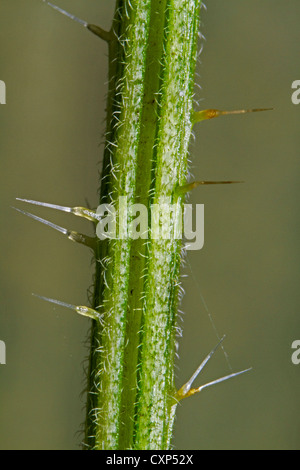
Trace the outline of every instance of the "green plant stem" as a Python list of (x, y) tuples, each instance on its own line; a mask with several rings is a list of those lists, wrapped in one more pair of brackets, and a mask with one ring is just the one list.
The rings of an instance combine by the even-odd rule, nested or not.
[[(148, 239), (132, 240), (128, 237), (98, 242), (97, 250), (94, 306), (103, 316), (103, 325), (93, 321), (89, 375), (86, 430), (86, 446), (91, 449), (170, 449), (175, 407), (174, 363), (179, 276), (181, 259), (181, 240), (173, 237), (154, 236), (154, 220), (149, 218), (150, 230)], [(158, 228), (170, 227), (173, 234), (181, 227), (183, 200), (176, 189), (186, 183), (188, 149), (192, 128), (194, 79), (201, 0), (118, 0), (113, 25), (114, 36), (109, 35), (110, 80), (108, 102), (107, 140), (102, 175), (101, 202), (111, 202), (119, 214), (121, 197), (126, 197), (128, 205), (142, 204), (149, 208), (162, 202), (172, 203), (174, 211), (163, 211)], [(134, 216), (128, 211), (127, 226)]]

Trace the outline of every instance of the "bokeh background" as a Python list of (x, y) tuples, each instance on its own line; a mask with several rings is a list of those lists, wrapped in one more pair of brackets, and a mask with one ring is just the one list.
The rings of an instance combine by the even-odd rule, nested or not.
[[(300, 0), (227, 0), (206, 0), (207, 11), (202, 10), (203, 51), (199, 60), (197, 81), (203, 89), (197, 92), (200, 108), (215, 107), (223, 109), (274, 107), (274, 112), (227, 118), (206, 122), (197, 127), (191, 149), (191, 171), (197, 180), (244, 180), (244, 185), (204, 187), (192, 193), (191, 202), (205, 204), (205, 246), (202, 251), (189, 253), (185, 273), (182, 325), (185, 331), (179, 342), (177, 385), (182, 385), (218, 340), (210, 320), (211, 315), (219, 335), (227, 334), (225, 345), (233, 369), (238, 371), (253, 365), (253, 372), (204, 392), (182, 403), (178, 411), (174, 444), (179, 449), (300, 449), (299, 407), (300, 368), (291, 363), (292, 342), (300, 338), (299, 303), (299, 153), (300, 143), (299, 124), (300, 108), (291, 103), (291, 83), (299, 78), (300, 34)], [(7, 85), (7, 105), (0, 106), (0, 141), (1, 163), (0, 180), (1, 216), (0, 287), (1, 291), (0, 336), (7, 346), (7, 366), (0, 366), (0, 449), (79, 449), (81, 439), (80, 426), (84, 419), (84, 366), (89, 322), (64, 309), (56, 308), (33, 297), (32, 292), (80, 305), (87, 303), (87, 289), (92, 283), (93, 268), (89, 251), (66, 240), (57, 233), (13, 211), (10, 206), (26, 207), (14, 199), (23, 197), (66, 205), (97, 205), (98, 176), (102, 159), (107, 71), (107, 46), (78, 25), (50, 9), (40, 0), (0, 0), (0, 77)], [(88, 21), (109, 28), (114, 6), (113, 0), (59, 0), (59, 5)], [(198, 381), (199, 385), (229, 373), (224, 354), (219, 350)], [(66, 215), (30, 207), (35, 213), (71, 229), (90, 230), (88, 224)]]

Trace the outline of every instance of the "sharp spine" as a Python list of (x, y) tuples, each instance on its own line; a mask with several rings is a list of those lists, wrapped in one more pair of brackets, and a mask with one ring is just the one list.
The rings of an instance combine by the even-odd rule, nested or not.
[(77, 306), (64, 302), (35, 294), (31, 294), (34, 296), (40, 299), (53, 304), (72, 310), (73, 310), (80, 315), (83, 316), (90, 318), (97, 321), (101, 321), (102, 319), (102, 315), (95, 310), (85, 306)]
[(12, 208), (22, 214), (27, 216), (37, 221), (42, 223), (51, 228), (63, 234), (68, 236), (69, 234), (68, 230), (55, 224), (37, 216), (30, 213), (14, 207)]
[(82, 20), (74, 15), (59, 7), (46, 0), (44, 0), (42, 1), (55, 10), (66, 16), (72, 20), (76, 21), (77, 22), (87, 28), (88, 27), (88, 23), (86, 21)]
[(251, 368), (240, 372), (234, 373), (216, 380), (215, 380), (197, 388), (193, 389), (192, 388), (193, 383), (202, 371), (206, 365), (218, 349), (222, 344), (225, 339), (225, 335), (221, 340), (216, 346), (203, 361), (187, 383), (176, 393), (175, 398), (178, 401), (191, 396), (197, 393), (199, 393), (206, 388), (223, 382), (248, 372), (252, 370)]
[(195, 124), (202, 121), (211, 119), (223, 116), (232, 115), (237, 115), (253, 113), (269, 111), (273, 110), (273, 108), (257, 108), (255, 109), (241, 110), (225, 111), (214, 109), (209, 109), (195, 112), (194, 111), (192, 120), (194, 124)]
[(33, 200), (26, 199), (20, 198), (16, 198), (16, 200), (30, 204), (34, 205), (48, 208), (72, 214), (86, 219), (95, 223), (99, 222), (99, 217), (98, 217), (96, 212), (90, 209), (82, 207), (70, 207), (53, 204), (41, 202)]
[(104, 30), (100, 27), (96, 25), (90, 24), (87, 22), (81, 19), (52, 3), (46, 0), (42, 1), (48, 5), (48, 6), (62, 14), (72, 20), (78, 23), (86, 28), (91, 32), (99, 37), (105, 41), (109, 43), (110, 42), (114, 39), (114, 35), (112, 30), (110, 31), (106, 31)]
[(181, 186), (179, 186), (176, 190), (177, 195), (182, 195), (192, 191), (194, 189), (202, 185), (219, 185), (240, 184), (245, 182), (243, 181), (194, 181), (196, 182), (189, 183), (185, 185)]
[(70, 231), (64, 228), (35, 215), (17, 208), (13, 207), (13, 209), (51, 228), (68, 237), (68, 239), (74, 242), (87, 246), (95, 251), (97, 243), (97, 237), (90, 237), (86, 235), (79, 233), (75, 231)]

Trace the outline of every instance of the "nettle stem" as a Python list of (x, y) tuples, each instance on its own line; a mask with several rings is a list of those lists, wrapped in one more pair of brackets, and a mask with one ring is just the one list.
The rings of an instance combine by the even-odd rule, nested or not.
[[(101, 312), (102, 324), (94, 322), (92, 330), (92, 345), (86, 433), (86, 446), (93, 449), (169, 449), (174, 415), (174, 399), (176, 392), (174, 382), (174, 362), (179, 275), (181, 259), (181, 240), (170, 237), (153, 237), (153, 226), (147, 239), (143, 237), (133, 240), (127, 236), (98, 242), (97, 269), (94, 308)], [(109, 38), (110, 82), (108, 105), (107, 139), (102, 176), (101, 203), (111, 203), (119, 213), (121, 197), (126, 197), (129, 205), (142, 204), (148, 209), (164, 200), (174, 205), (174, 212), (161, 214), (161, 229), (165, 221), (173, 234), (181, 223), (183, 196), (175, 190), (186, 183), (188, 149), (192, 128), (194, 83), (200, 8), (201, 0), (118, 0), (112, 29), (113, 35)], [(127, 227), (133, 218), (129, 210), (127, 221)], [(122, 229), (118, 223), (119, 235)]]
[[(57, 231), (72, 241), (91, 248), (95, 256), (96, 264), (94, 299), (92, 308), (73, 304), (39, 295), (39, 298), (74, 311), (92, 320), (91, 341), (87, 391), (87, 414), (85, 426), (85, 448), (96, 450), (134, 449), (139, 450), (162, 450), (170, 448), (175, 414), (178, 402), (213, 385), (238, 376), (247, 371), (234, 373), (197, 388), (192, 388), (194, 381), (222, 342), (211, 352), (186, 384), (177, 391), (174, 382), (174, 364), (182, 242), (183, 203), (186, 193), (201, 185), (238, 183), (235, 181), (202, 181), (187, 183), (188, 151), (193, 124), (203, 120), (224, 115), (263, 111), (258, 109), (245, 111), (193, 110), (194, 81), (201, 0), (118, 0), (111, 30), (107, 31), (86, 22), (45, 0), (46, 4), (75, 21), (108, 43), (109, 51), (109, 90), (108, 94), (106, 140), (101, 181), (101, 204), (97, 211), (81, 207), (71, 207), (25, 199), (17, 198), (19, 202), (56, 210), (82, 217), (95, 224), (98, 237), (91, 237), (65, 228), (17, 208), (17, 211)], [(104, 211), (115, 215), (116, 236), (97, 229), (103, 223)], [(147, 216), (139, 219), (133, 208)]]

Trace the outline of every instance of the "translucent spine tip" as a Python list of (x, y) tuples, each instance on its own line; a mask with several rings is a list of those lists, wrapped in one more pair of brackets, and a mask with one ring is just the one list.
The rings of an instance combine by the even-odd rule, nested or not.
[(70, 231), (47, 220), (17, 208), (13, 207), (13, 209), (51, 228), (68, 237), (68, 239), (74, 242), (81, 244), (90, 248), (96, 251), (96, 238), (90, 237), (86, 235), (79, 233), (75, 231)]
[(16, 198), (16, 200), (34, 205), (43, 207), (50, 208), (65, 212), (70, 213), (72, 212), (72, 208), (59, 205), (51, 204), (28, 199)]
[(70, 207), (64, 206), (32, 200), (20, 198), (16, 198), (16, 200), (30, 204), (43, 207), (52, 209), (60, 211), (67, 213), (70, 213), (76, 216), (84, 218), (95, 223), (97, 223), (98, 222), (100, 218), (98, 217), (96, 212), (90, 209), (82, 207)]
[(77, 307), (73, 305), (68, 303), (53, 299), (46, 297), (34, 293), (32, 294), (35, 298), (36, 297), (47, 302), (55, 304), (59, 306), (73, 310), (77, 309), (75, 308)]
[(216, 380), (199, 387), (200, 388), (192, 389), (190, 392), (188, 396), (191, 396), (197, 393), (199, 393), (208, 387), (216, 385), (231, 379), (235, 378), (248, 372), (252, 371), (252, 368), (250, 368), (243, 371), (235, 373), (232, 374)]
[(108, 31), (110, 32), (104, 30), (100, 27), (96, 25), (90, 24), (87, 22), (79, 18), (63, 9), (45, 0), (42, 1), (55, 10), (64, 15), (70, 19), (78, 23), (86, 28), (94, 34), (96, 35), (108, 43), (112, 41), (114, 38), (112, 31)]
[(13, 207), (13, 209), (41, 223), (63, 234), (68, 236), (70, 234), (67, 229), (66, 229), (55, 224), (37, 216), (30, 213), (17, 208)]
[(83, 26), (87, 28), (88, 27), (88, 23), (86, 21), (82, 20), (74, 15), (55, 5), (45, 0), (42, 1), (55, 10), (66, 16), (72, 20), (75, 21)]
[(196, 182), (189, 183), (183, 186), (179, 186), (176, 191), (177, 195), (180, 196), (185, 194), (191, 191), (200, 186), (205, 185), (223, 185), (236, 184), (245, 183), (242, 181), (194, 181)]
[(94, 320), (101, 321), (102, 317), (97, 311), (85, 306), (76, 306), (68, 303), (53, 299), (42, 296), (35, 294), (31, 294), (34, 296), (40, 299), (53, 304), (72, 310), (79, 314), (79, 315), (84, 316), (90, 318)]

